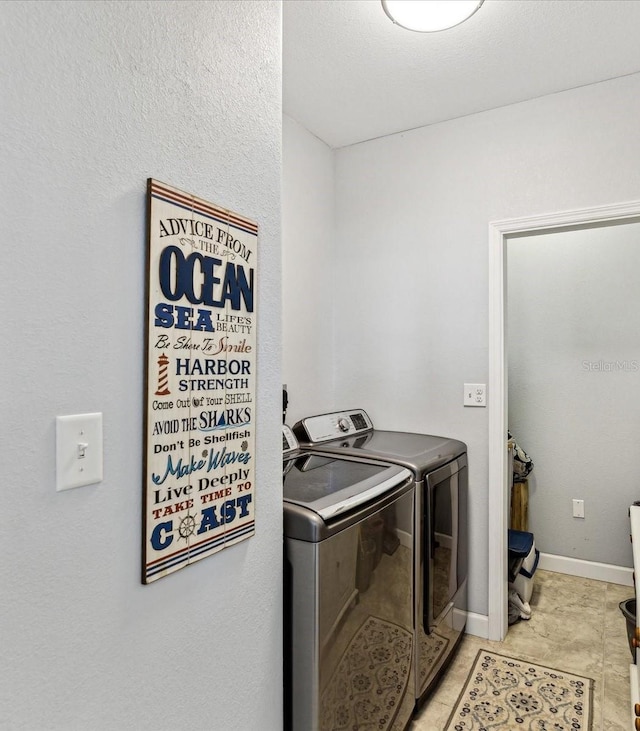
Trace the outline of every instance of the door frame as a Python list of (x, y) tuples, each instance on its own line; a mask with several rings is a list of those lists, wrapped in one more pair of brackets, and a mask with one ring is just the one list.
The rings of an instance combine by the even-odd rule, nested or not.
[(507, 240), (510, 236), (531, 234), (583, 225), (602, 224), (640, 217), (640, 200), (630, 202), (489, 222), (489, 344), (488, 425), (488, 562), (488, 639), (501, 640), (506, 636), (508, 625), (507, 584), (507, 550), (508, 508), (509, 504), (506, 439), (508, 424), (508, 393), (506, 333)]

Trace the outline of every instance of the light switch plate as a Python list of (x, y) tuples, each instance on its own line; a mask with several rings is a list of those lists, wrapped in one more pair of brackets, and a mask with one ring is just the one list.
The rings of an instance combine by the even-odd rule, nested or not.
[(60, 416), (56, 418), (56, 490), (60, 491), (97, 483), (103, 480), (103, 446), (102, 413), (90, 413), (80, 415)]

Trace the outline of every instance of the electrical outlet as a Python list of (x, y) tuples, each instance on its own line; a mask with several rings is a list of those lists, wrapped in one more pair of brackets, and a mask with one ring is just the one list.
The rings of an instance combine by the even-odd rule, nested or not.
[(578, 499), (573, 499), (573, 517), (580, 518), (585, 518), (584, 509), (584, 500)]
[(464, 398), (463, 402), (464, 406), (482, 407), (486, 406), (486, 384), (464, 384)]

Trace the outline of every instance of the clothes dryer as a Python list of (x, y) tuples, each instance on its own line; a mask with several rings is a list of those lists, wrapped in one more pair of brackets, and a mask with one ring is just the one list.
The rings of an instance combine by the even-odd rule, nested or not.
[(364, 460), (300, 449), (289, 427), (283, 426), (284, 556), (285, 591), (284, 622), (285, 691), (285, 728), (295, 731), (330, 731), (337, 728), (394, 730), (407, 728), (414, 709), (413, 587), (414, 539), (414, 482), (409, 469), (376, 460)]
[(431, 435), (375, 429), (369, 416), (362, 408), (306, 417), (293, 427), (301, 446), (312, 449), (317, 453), (332, 454), (366, 460), (374, 459), (401, 466), (411, 471), (415, 485), (414, 504), (414, 664), (414, 693), (416, 708), (422, 704), (452, 659), (465, 628), (467, 607), (468, 528), (467, 515), (468, 474), (466, 445), (459, 440)]

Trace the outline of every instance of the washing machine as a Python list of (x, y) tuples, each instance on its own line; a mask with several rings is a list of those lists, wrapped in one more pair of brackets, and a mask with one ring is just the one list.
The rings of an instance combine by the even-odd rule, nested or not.
[(408, 469), (380, 461), (299, 450), (293, 432), (285, 425), (283, 433), (284, 559), (285, 589), (284, 596), (285, 728), (295, 731), (331, 731), (337, 729), (401, 731), (409, 725), (413, 710), (414, 665), (413, 598), (414, 528), (414, 481)]
[(458, 440), (439, 436), (375, 429), (369, 415), (361, 408), (308, 417), (297, 423), (293, 429), (302, 447), (321, 453), (366, 460), (373, 459), (404, 467), (411, 472), (414, 482), (414, 658), (414, 695), (416, 709), (424, 702), (450, 662), (464, 632), (467, 609), (468, 531), (467, 510), (468, 473), (466, 444)]

